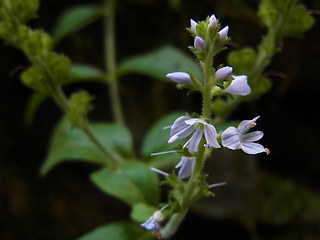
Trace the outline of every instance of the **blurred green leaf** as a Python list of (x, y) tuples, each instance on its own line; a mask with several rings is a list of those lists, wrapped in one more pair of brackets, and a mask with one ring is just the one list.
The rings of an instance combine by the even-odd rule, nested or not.
[(59, 18), (55, 27), (53, 30), (53, 36), (55, 39), (59, 39), (63, 38), (85, 27), (103, 16), (104, 11), (101, 7), (93, 5), (78, 5), (68, 9), (64, 12), (63, 12)]
[(133, 220), (139, 223), (145, 222), (148, 218), (152, 216), (155, 211), (159, 210), (159, 209), (153, 206), (147, 205), (149, 204), (142, 203), (138, 203), (133, 206), (130, 216)]
[(129, 205), (134, 205), (141, 202), (146, 203), (153, 205), (157, 205), (159, 200), (159, 184), (158, 179), (154, 172), (151, 171), (148, 166), (140, 162), (130, 161), (132, 162), (126, 162), (116, 169), (111, 169), (107, 167), (103, 169), (93, 173), (90, 177), (93, 182), (103, 191), (108, 194), (118, 198), (122, 200)]
[(69, 83), (85, 81), (92, 81), (101, 82), (105, 82), (105, 77), (104, 72), (99, 69), (95, 67), (89, 65), (83, 64), (73, 64), (71, 68), (70, 74)]
[[(48, 154), (41, 167), (40, 171), (41, 175), (45, 175), (55, 166), (63, 161), (78, 160), (101, 164), (107, 164), (108, 162), (105, 156), (87, 137), (83, 132), (75, 128), (72, 128), (70, 124), (66, 119), (63, 119), (56, 127), (53, 133), (50, 144)], [(131, 136), (126, 128), (113, 124), (98, 123), (90, 124), (90, 127), (102, 144), (104, 144), (114, 151), (127, 158), (131, 156), (132, 142)]]
[(200, 68), (198, 64), (191, 58), (182, 52), (175, 48), (170, 46), (166, 46), (151, 52), (145, 54), (130, 58), (126, 60), (120, 64), (118, 70), (118, 74), (123, 75), (121, 74), (135, 73), (144, 74), (148, 76), (163, 80), (169, 80), (166, 78), (166, 74), (172, 72), (176, 72), (180, 71), (193, 73), (198, 79), (201, 79), (202, 73)]
[(151, 240), (153, 239), (152, 235), (141, 227), (139, 225), (127, 222), (116, 222), (98, 228), (82, 237), (78, 238), (78, 240)]
[(25, 122), (28, 126), (32, 125), (34, 118), (36, 112), (47, 97), (46, 95), (39, 92), (34, 92), (29, 99), (27, 103), (24, 118), (25, 118)]
[(249, 72), (251, 72), (250, 71), (254, 65), (256, 60), (256, 54), (253, 48), (244, 48), (243, 49), (236, 51), (232, 51), (228, 56), (228, 62), (233, 68), (235, 73), (238, 74), (245, 74)]
[(280, 38), (299, 35), (300, 34), (307, 30), (313, 25), (314, 21), (305, 6), (301, 4), (297, 4), (298, 0), (265, 0), (260, 4), (258, 14), (262, 20), (266, 25), (270, 29), (276, 29), (279, 35), (278, 38)]
[(13, 16), (18, 20), (22, 22), (22, 23), (27, 21), (33, 17), (36, 13), (39, 7), (39, 0), (18, 0), (12, 1), (0, 1), (0, 19), (6, 20), (10, 20)]
[(142, 144), (141, 153), (143, 157), (147, 158), (149, 157), (151, 153), (153, 153), (172, 150), (173, 149), (178, 145), (174, 143), (172, 144), (168, 144), (168, 141), (170, 137), (170, 129), (163, 129), (164, 127), (168, 127), (172, 125), (175, 120), (179, 117), (183, 115), (183, 113), (181, 112), (175, 112), (165, 116), (156, 122), (147, 133), (144, 139)]

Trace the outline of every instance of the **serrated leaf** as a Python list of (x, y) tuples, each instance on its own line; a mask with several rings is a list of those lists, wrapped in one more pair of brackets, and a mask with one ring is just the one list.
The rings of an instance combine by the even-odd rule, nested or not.
[(153, 238), (151, 234), (146, 235), (146, 230), (145, 230), (138, 225), (133, 223), (125, 222), (116, 222), (98, 228), (91, 232), (77, 239), (80, 240), (152, 240)]
[(131, 219), (139, 223), (145, 222), (148, 218), (152, 216), (155, 211), (159, 210), (159, 209), (153, 206), (148, 205), (148, 204), (143, 203), (139, 203), (134, 205), (130, 214)]
[(116, 169), (105, 168), (91, 174), (90, 179), (104, 192), (110, 195), (120, 199), (129, 205), (134, 205), (141, 202), (146, 203), (153, 205), (157, 205), (159, 200), (159, 185), (157, 176), (150, 170), (148, 166), (140, 162), (135, 162), (126, 162)]
[[(41, 167), (40, 171), (41, 175), (47, 174), (53, 167), (62, 162), (78, 160), (101, 164), (103, 165), (108, 164), (108, 160), (104, 154), (91, 142), (83, 132), (76, 128), (72, 128), (67, 119), (63, 119), (57, 126), (53, 133), (50, 144), (48, 154)], [(108, 146), (112, 150), (126, 158), (131, 157), (132, 141), (130, 134), (126, 128), (113, 124), (99, 123), (94, 123), (89, 125), (95, 135), (100, 141), (104, 145)]]
[(121, 75), (131, 73), (137, 73), (142, 74), (159, 79), (163, 80), (167, 80), (166, 75), (167, 73), (180, 71), (185, 72), (190, 72), (194, 74), (198, 79), (201, 79), (202, 73), (200, 68), (198, 64), (191, 58), (182, 52), (175, 48), (170, 46), (167, 46), (145, 54), (130, 58), (126, 60), (119, 65), (118, 72)]
[(55, 27), (53, 30), (53, 35), (55, 39), (60, 39), (65, 37), (85, 27), (96, 20), (103, 16), (103, 9), (100, 7), (93, 5), (79, 5), (72, 7), (63, 12), (59, 18)]

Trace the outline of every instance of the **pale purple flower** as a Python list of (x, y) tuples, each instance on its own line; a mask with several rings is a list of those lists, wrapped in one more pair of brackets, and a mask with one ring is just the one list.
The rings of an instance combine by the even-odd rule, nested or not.
[(263, 152), (265, 152), (268, 154), (271, 152), (266, 148), (265, 148), (260, 144), (254, 142), (260, 140), (263, 136), (264, 135), (262, 131), (256, 131), (248, 133), (246, 133), (248, 130), (256, 125), (256, 120), (260, 117), (258, 116), (251, 120), (245, 120), (241, 122), (240, 123), (237, 128), (233, 127), (230, 127), (223, 131), (221, 136), (222, 144), (223, 146), (233, 150), (241, 149), (245, 152), (249, 154), (255, 154)]
[(233, 68), (228, 66), (224, 66), (226, 67), (223, 67), (217, 70), (215, 74), (215, 76), (216, 80), (220, 81), (225, 79), (228, 78), (231, 74), (233, 70)]
[(196, 36), (194, 40), (194, 47), (199, 51), (206, 51), (206, 47), (207, 48), (205, 40), (198, 36)]
[(189, 74), (185, 72), (172, 72), (174, 73), (169, 73), (165, 76), (167, 77), (173, 81), (180, 84), (186, 84), (191, 82), (192, 81), (191, 78)]
[(193, 33), (197, 35), (197, 29), (196, 31), (197, 22), (196, 22), (192, 19), (190, 19), (191, 31), (192, 29)]
[(241, 95), (243, 96), (247, 95), (251, 93), (251, 89), (247, 81), (247, 76), (245, 75), (240, 75), (238, 76), (233, 76), (234, 78), (231, 83), (225, 90), (227, 92), (234, 95)]
[(190, 177), (192, 174), (195, 166), (196, 158), (194, 157), (187, 157), (183, 156), (180, 161), (175, 167), (176, 168), (180, 168), (178, 174), (178, 178), (180, 179), (184, 179)]
[(217, 20), (214, 14), (212, 14), (209, 19), (209, 22), (208, 27), (216, 28), (217, 26)]
[(193, 153), (198, 151), (198, 146), (202, 138), (203, 134), (204, 134), (206, 141), (205, 147), (210, 147), (221, 148), (217, 140), (217, 131), (213, 125), (209, 124), (202, 120), (197, 118), (191, 118), (186, 116), (182, 116), (175, 120), (175, 121), (171, 127), (170, 138), (168, 141), (169, 145), (178, 139), (182, 139), (185, 138), (193, 133), (192, 137), (185, 143), (184, 147), (188, 146), (189, 152)]
[(228, 35), (229, 27), (227, 26), (225, 27), (221, 30), (218, 32), (220, 36), (220, 42), (224, 42), (226, 39)]
[(160, 239), (162, 239), (162, 237), (160, 231), (160, 223), (164, 218), (164, 216), (161, 211), (168, 206), (166, 204), (166, 206), (162, 208), (162, 209), (155, 212), (154, 213), (147, 221), (140, 225), (148, 230), (152, 230), (153, 234), (154, 235)]

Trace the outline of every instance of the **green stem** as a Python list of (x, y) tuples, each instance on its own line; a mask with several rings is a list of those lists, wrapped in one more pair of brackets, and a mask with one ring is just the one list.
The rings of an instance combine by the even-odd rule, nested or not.
[(107, 13), (107, 17), (105, 19), (104, 39), (105, 45), (105, 59), (106, 69), (108, 74), (109, 88), (110, 95), (112, 107), (113, 115), (117, 124), (121, 125), (125, 125), (123, 116), (122, 111), (116, 74), (116, 57), (115, 48), (116, 50), (115, 41), (115, 21), (114, 0), (108, 0), (106, 9)]

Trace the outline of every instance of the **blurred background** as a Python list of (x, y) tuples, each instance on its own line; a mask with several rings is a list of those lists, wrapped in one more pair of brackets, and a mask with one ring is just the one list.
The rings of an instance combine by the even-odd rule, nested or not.
[[(320, 33), (320, 2), (316, 0), (303, 1), (310, 10), (314, 10), (315, 25), (301, 37), (285, 39), (282, 43), (283, 51), (276, 55), (265, 73), (273, 82), (271, 91), (256, 101), (243, 105), (232, 115), (230, 119), (250, 119), (260, 114), (258, 128), (266, 133), (261, 143), (272, 151), (270, 155), (247, 156), (239, 152), (219, 153), (214, 161), (208, 161), (206, 170), (210, 175), (211, 182), (228, 181), (228, 187), (217, 189), (215, 198), (198, 202), (187, 216), (174, 239), (230, 239), (235, 237), (245, 239), (320, 239), (320, 159), (318, 150), (319, 140), (319, 105), (320, 81), (319, 77)], [(32, 91), (20, 82), (20, 72), (30, 64), (22, 53), (0, 41), (0, 76), (1, 80), (0, 97), (0, 238), (5, 240), (18, 239), (74, 239), (108, 222), (128, 219), (130, 209), (123, 203), (102, 193), (89, 180), (87, 175), (98, 167), (89, 164), (73, 162), (60, 164), (42, 179), (39, 175), (39, 168), (45, 156), (52, 131), (62, 114), (51, 100), (47, 100), (39, 109), (31, 126), (26, 125), (24, 119), (25, 108)], [(199, 21), (214, 13), (224, 25), (230, 25), (229, 35), (232, 39), (232, 45), (218, 57), (224, 62), (229, 51), (247, 46), (256, 47), (266, 31), (256, 14), (259, 0), (205, 0), (193, 1), (171, 0), (122, 0), (117, 2), (116, 33), (117, 61), (121, 62), (125, 58), (153, 50), (162, 46), (171, 45), (190, 55), (187, 46), (192, 44), (192, 40), (185, 28), (189, 26), (190, 18)], [(136, 74), (121, 78), (120, 94), (127, 123), (135, 139), (135, 147), (139, 148), (141, 141), (149, 128), (161, 117), (173, 111), (198, 112), (201, 105), (200, 96), (196, 94), (186, 95), (186, 91), (178, 91), (175, 85)], [(98, 20), (60, 42), (55, 50), (68, 56), (75, 62), (86, 62), (103, 69), (103, 20)], [(41, 2), (38, 17), (30, 22), (30, 26), (51, 32), (60, 13), (72, 6), (83, 3), (102, 3), (97, 0), (70, 0), (64, 1), (46, 0)], [(90, 115), (91, 121), (112, 121), (107, 89), (96, 83), (82, 83), (69, 86), (65, 89), (67, 94), (79, 89), (86, 89), (95, 96), (93, 110)]]

